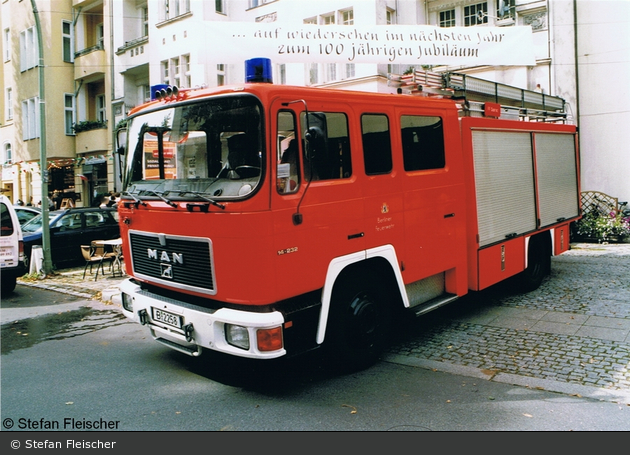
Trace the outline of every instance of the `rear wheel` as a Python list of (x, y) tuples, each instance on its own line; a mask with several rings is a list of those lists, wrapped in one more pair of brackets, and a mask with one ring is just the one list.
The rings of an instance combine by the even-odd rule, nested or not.
[(535, 237), (530, 240), (528, 251), (528, 266), (519, 276), (519, 283), (520, 287), (523, 292), (529, 292), (538, 288), (541, 284), (545, 276), (549, 274), (550, 270), (551, 260), (550, 254), (545, 246), (543, 238), (539, 237)]
[(376, 284), (376, 280), (365, 276), (360, 279), (361, 283), (346, 281), (342, 284), (335, 286), (332, 299), (328, 325), (329, 329), (328, 333), (329, 339), (327, 343), (329, 351), (336, 368), (348, 371), (362, 369), (374, 363), (383, 349), (390, 331), (391, 321), (391, 315), (382, 291)]

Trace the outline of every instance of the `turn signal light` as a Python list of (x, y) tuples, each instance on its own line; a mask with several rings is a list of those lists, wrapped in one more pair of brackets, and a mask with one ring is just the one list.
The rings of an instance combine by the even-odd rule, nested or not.
[(258, 349), (261, 351), (273, 351), (278, 350), (283, 348), (282, 327), (276, 327), (271, 329), (261, 329), (257, 330), (257, 339)]

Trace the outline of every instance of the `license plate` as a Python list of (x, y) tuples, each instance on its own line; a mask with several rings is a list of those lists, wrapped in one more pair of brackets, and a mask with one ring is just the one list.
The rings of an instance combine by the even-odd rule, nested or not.
[(162, 310), (156, 308), (152, 308), (153, 318), (154, 321), (158, 322), (174, 327), (181, 329), (182, 325), (182, 317)]

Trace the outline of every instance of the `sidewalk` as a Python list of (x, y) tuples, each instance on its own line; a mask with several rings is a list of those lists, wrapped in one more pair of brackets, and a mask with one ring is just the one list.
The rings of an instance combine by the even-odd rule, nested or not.
[(471, 295), (419, 318), (411, 334), (390, 349), (384, 360), (392, 362), (472, 377), (630, 405), (630, 244), (581, 244), (572, 244), (572, 250), (552, 259), (552, 273), (537, 290), (524, 294), (513, 292), (505, 286)]
[(108, 270), (108, 265), (104, 265), (106, 273), (103, 275), (99, 272), (97, 281), (95, 275), (90, 273), (89, 265), (85, 275), (85, 279), (83, 278), (84, 266), (80, 266), (71, 268), (58, 270), (51, 275), (43, 279), (27, 278), (18, 278), (18, 284), (54, 291), (79, 297), (86, 299), (99, 300), (105, 303), (113, 302), (117, 303), (120, 292), (118, 286), (122, 281), (129, 277), (123, 273), (122, 277), (114, 277)]

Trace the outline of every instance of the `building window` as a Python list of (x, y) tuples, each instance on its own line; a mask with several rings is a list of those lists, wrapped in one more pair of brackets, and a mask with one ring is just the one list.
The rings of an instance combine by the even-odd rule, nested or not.
[(221, 86), (225, 84), (225, 65), (223, 64), (217, 64), (217, 86)]
[(74, 60), (74, 50), (73, 30), (72, 23), (68, 21), (62, 21), (62, 58), (64, 62), (72, 63)]
[(7, 87), (5, 91), (5, 107), (6, 105), (5, 120), (10, 122), (13, 118), (12, 92), (12, 87)]
[(341, 25), (352, 25), (354, 24), (353, 17), (353, 10), (346, 10), (341, 12)]
[(143, 102), (147, 102), (151, 100), (151, 92), (150, 85), (140, 85), (139, 88), (139, 96), (142, 101)]
[(329, 14), (331, 15), (322, 15), (320, 19), (321, 26), (322, 25), (331, 25), (335, 24), (335, 18), (334, 14)]
[(464, 26), (473, 26), (488, 23), (487, 2), (482, 2), (484, 3), (480, 3), (467, 6), (464, 7)]
[(349, 64), (345, 64), (345, 78), (350, 78), (355, 77), (356, 73), (355, 68), (355, 64), (353, 63)]
[(144, 37), (148, 36), (149, 32), (148, 7), (144, 6), (144, 7), (140, 8), (141, 12), (142, 24), (142, 36)]
[(5, 164), (12, 164), (12, 149), (11, 144), (7, 142), (7, 143), (4, 144), (3, 151), (3, 156), (2, 163)]
[(224, 14), (225, 13), (225, 9), (224, 0), (215, 0), (215, 11), (218, 13)]
[(8, 28), (3, 30), (3, 46), (4, 52), (3, 57), (5, 62), (9, 61), (10, 59), (11, 54), (10, 49), (11, 49), (10, 44), (10, 29)]
[(180, 60), (178, 57), (174, 57), (176, 58), (171, 59), (171, 69), (173, 81), (173, 85), (178, 87), (181, 85), (180, 82)]
[(314, 85), (318, 83), (318, 65), (315, 63), (311, 63), (311, 64), (307, 66), (309, 74), (308, 73), (309, 83), (310, 85)]
[(190, 12), (190, 0), (164, 0), (160, 9), (160, 20), (166, 20), (171, 19)]
[(515, 18), (515, 0), (497, 0), (497, 12), (496, 16), (501, 20), (506, 19)]
[(22, 102), (22, 116), (23, 140), (26, 140), (38, 138), (40, 134), (39, 119), (39, 97), (33, 97)]
[(181, 82), (182, 86), (187, 88), (191, 87), (191, 83), (190, 62), (190, 55), (189, 54), (181, 56), (181, 60), (182, 74)]
[(74, 95), (70, 94), (64, 94), (64, 117), (65, 135), (74, 135), (73, 127), (76, 122), (75, 111), (75, 99)]
[(162, 61), (161, 63), (162, 81), (163, 83), (168, 85), (170, 81), (169, 72), (169, 61)]
[(440, 11), (439, 14), (439, 26), (442, 27), (453, 27), (456, 25), (455, 18), (455, 11), (456, 10), (452, 9), (450, 10)]
[(106, 109), (105, 95), (97, 95), (96, 97), (97, 119), (99, 121), (104, 122), (107, 120)]
[(105, 24), (101, 23), (96, 25), (96, 39), (97, 47), (100, 49), (104, 49), (104, 25)]
[(264, 4), (269, 3), (277, 0), (249, 0), (249, 5), (250, 8), (254, 8)]
[(328, 63), (330, 64), (326, 64), (326, 82), (335, 81), (337, 78), (337, 65), (334, 63)]
[(396, 22), (395, 11), (388, 8), (386, 10), (386, 24), (389, 25), (396, 24)]
[(279, 64), (278, 67), (280, 81), (278, 82), (281, 84), (286, 84), (286, 65), (284, 64)]
[(39, 58), (37, 35), (35, 27), (30, 27), (20, 33), (20, 70), (25, 71), (36, 66)]

